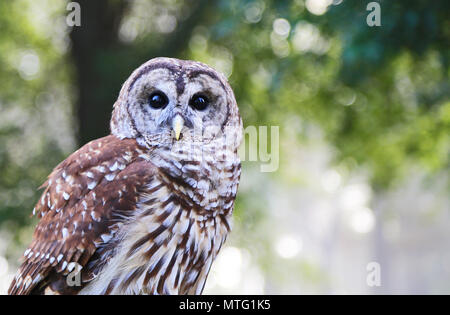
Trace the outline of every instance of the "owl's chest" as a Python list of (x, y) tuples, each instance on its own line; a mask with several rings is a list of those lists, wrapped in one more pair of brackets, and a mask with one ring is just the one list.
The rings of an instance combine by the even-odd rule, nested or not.
[[(212, 189), (201, 195), (194, 193), (190, 194), (188, 189), (170, 185), (152, 183), (154, 184), (149, 186), (152, 191), (143, 201), (141, 205), (141, 213), (127, 240), (129, 251), (135, 251), (135, 248), (140, 247), (133, 255), (133, 259), (148, 266), (147, 276), (141, 284), (136, 286), (141, 292), (153, 294), (200, 294), (202, 290), (212, 263), (225, 240), (230, 228), (231, 213), (227, 216), (216, 209), (207, 210), (200, 202), (207, 200), (207, 204), (215, 203), (215, 207), (220, 204), (220, 196)], [(139, 246), (143, 241), (147, 241), (147, 246)], [(156, 185), (161, 188), (155, 191), (151, 189)]]
[(147, 186), (147, 191), (142, 194), (135, 217), (125, 226), (121, 235), (116, 236), (120, 241), (108, 263), (98, 275), (96, 279), (84, 289), (82, 293), (137, 294), (200, 294), (203, 288), (210, 267), (224, 241), (229, 230), (229, 218), (218, 213), (211, 213), (199, 212), (185, 200), (180, 199), (180, 195), (173, 191), (174, 187), (166, 184), (160, 180), (155, 180)]

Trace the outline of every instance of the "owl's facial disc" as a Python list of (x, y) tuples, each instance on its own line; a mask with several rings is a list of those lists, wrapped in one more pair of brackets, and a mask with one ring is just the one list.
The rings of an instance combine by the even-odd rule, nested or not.
[[(185, 73), (181, 71), (175, 72), (170, 69), (160, 68), (148, 72), (135, 82), (128, 96), (128, 102), (129, 110), (137, 132), (145, 138), (163, 143), (170, 144), (175, 141), (192, 142), (197, 141), (202, 142), (207, 139), (212, 140), (217, 134), (217, 129), (224, 123), (227, 113), (227, 97), (220, 80), (212, 79), (208, 74), (199, 74), (191, 77), (189, 72)], [(180, 88), (181, 80), (183, 88)]]
[[(111, 125), (112, 133), (122, 138), (135, 138), (144, 140), (148, 147), (158, 146), (169, 147), (198, 143), (203, 146), (216, 140), (224, 140), (234, 139), (232, 146), (234, 150), (240, 142), (242, 130), (242, 124), (232, 90), (223, 75), (203, 64), (197, 62), (166, 58), (157, 58), (149, 61), (134, 71), (122, 88), (120, 97), (116, 103)], [(229, 130), (236, 131), (234, 137)]]

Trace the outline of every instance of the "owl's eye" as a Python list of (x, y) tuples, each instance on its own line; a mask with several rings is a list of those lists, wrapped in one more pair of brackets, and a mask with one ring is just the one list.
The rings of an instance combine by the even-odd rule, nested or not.
[(209, 104), (209, 100), (208, 99), (205, 95), (201, 94), (195, 94), (191, 99), (189, 103), (190, 106), (197, 110), (201, 111), (207, 108)]
[(163, 93), (159, 91), (151, 94), (149, 98), (149, 103), (151, 107), (155, 109), (159, 109), (164, 107), (168, 104), (168, 100), (167, 96)]

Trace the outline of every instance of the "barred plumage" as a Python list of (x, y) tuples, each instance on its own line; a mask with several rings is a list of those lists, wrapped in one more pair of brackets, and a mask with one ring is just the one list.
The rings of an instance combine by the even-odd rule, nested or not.
[[(136, 69), (125, 83), (115, 105), (111, 125), (111, 135), (88, 143), (56, 167), (44, 185), (45, 189), (33, 212), (40, 220), (35, 230), (32, 243), (24, 254), (24, 261), (10, 287), (9, 294), (201, 294), (210, 268), (230, 230), (231, 219), (240, 173), (240, 162), (236, 152), (242, 136), (242, 124), (233, 94), (225, 78), (207, 66), (196, 62), (157, 57)], [(158, 101), (167, 100), (166, 104), (160, 107), (161, 103), (153, 104), (156, 96)]]

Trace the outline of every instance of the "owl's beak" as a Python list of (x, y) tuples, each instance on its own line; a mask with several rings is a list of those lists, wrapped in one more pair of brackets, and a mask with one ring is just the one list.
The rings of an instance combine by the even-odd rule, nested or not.
[(176, 140), (179, 140), (179, 136), (180, 138), (181, 131), (184, 125), (184, 119), (180, 116), (182, 115), (177, 114), (172, 120), (172, 128), (175, 133), (175, 136)]

